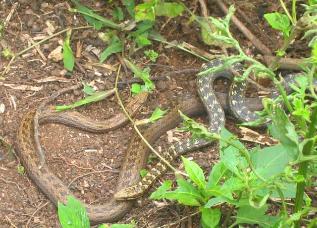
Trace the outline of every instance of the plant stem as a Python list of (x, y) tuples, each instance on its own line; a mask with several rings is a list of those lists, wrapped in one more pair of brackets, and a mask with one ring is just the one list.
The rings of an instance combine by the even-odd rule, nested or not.
[(164, 158), (156, 151), (144, 137), (134, 122), (132, 118), (127, 111), (124, 106), (121, 99), (117, 88), (119, 76), (121, 68), (121, 65), (119, 65), (119, 66), (115, 83), (115, 93), (118, 100), (120, 106), (123, 111), (132, 124), (135, 130), (144, 143), (145, 143), (156, 156), (160, 158), (160, 160), (164, 162), (168, 167), (176, 173), (179, 173), (185, 176), (188, 176), (175, 168)]
[[(303, 205), (303, 200), (304, 192), (306, 184), (305, 182), (302, 182), (297, 184), (296, 194), (295, 203), (295, 213), (301, 210)], [(312, 119), (307, 133), (305, 137), (305, 139), (309, 139), (315, 136), (317, 128), (317, 107), (314, 107), (311, 116)], [(307, 156), (311, 155), (315, 145), (315, 141), (313, 140), (309, 140), (304, 146), (302, 152), (303, 156)], [(307, 176), (308, 165), (311, 163), (309, 161), (305, 161), (299, 165), (299, 172), (298, 174), (303, 176), (305, 180)], [(300, 221), (295, 222), (295, 227), (299, 227), (300, 225)]]
[(292, 0), (292, 17), (294, 22), (296, 23), (297, 22), (296, 7), (296, 3), (297, 1), (296, 0)]
[(280, 3), (286, 14), (289, 18), (293, 25), (295, 24), (295, 23), (286, 6), (283, 0), (280, 0)]

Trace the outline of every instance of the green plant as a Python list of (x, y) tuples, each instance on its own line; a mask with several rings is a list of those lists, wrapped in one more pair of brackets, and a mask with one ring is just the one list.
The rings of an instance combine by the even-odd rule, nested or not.
[(72, 72), (74, 67), (75, 61), (75, 60), (70, 44), (71, 30), (68, 30), (66, 34), (66, 37), (63, 44), (63, 58), (64, 68), (71, 72)]
[(148, 50), (144, 51), (145, 56), (149, 58), (147, 59), (150, 59), (152, 62), (156, 62), (157, 58), (158, 58), (159, 54), (153, 50)]
[[(278, 140), (279, 144), (263, 148), (256, 147), (249, 150), (232, 134), (223, 128), (220, 135), (209, 133), (207, 129), (184, 115), (184, 128), (192, 133), (193, 138), (201, 138), (220, 141), (220, 161), (213, 166), (207, 179), (206, 179), (202, 170), (197, 164), (185, 158), (182, 158), (189, 179), (177, 178), (177, 190), (171, 190), (172, 181), (167, 181), (151, 195), (151, 199), (164, 199), (175, 200), (184, 205), (198, 207), (201, 214), (201, 223), (203, 227), (217, 227), (222, 213), (219, 205), (225, 205), (232, 209), (225, 215), (224, 221), (232, 221), (230, 227), (240, 224), (256, 224), (262, 227), (299, 227), (301, 223), (311, 227), (316, 224), (316, 220), (310, 220), (309, 213), (316, 213), (317, 208), (312, 206), (310, 197), (304, 193), (305, 187), (310, 186), (317, 175), (316, 169), (317, 153), (316, 149), (317, 113), (317, 98), (315, 91), (317, 40), (316, 32), (317, 18), (317, 7), (316, 2), (309, 1), (309, 5), (305, 6), (305, 13), (297, 21), (296, 8), (296, 1), (292, 1), (292, 17), (287, 10), (285, 14), (277, 13), (268, 14), (264, 17), (273, 28), (283, 32), (284, 38), (284, 45), (277, 53), (276, 61), (281, 57), (292, 43), (299, 35), (298, 31), (305, 29), (305, 38), (311, 37), (308, 45), (313, 51), (303, 67), (302, 76), (298, 77), (291, 85), (294, 92), (288, 96), (281, 81), (276, 78), (276, 62), (269, 68), (245, 54), (239, 43), (232, 35), (229, 29), (229, 24), (235, 8), (230, 7), (228, 15), (223, 19), (210, 17), (201, 19), (194, 16), (201, 27), (203, 40), (208, 44), (216, 44), (220, 42), (236, 50), (237, 54), (227, 57), (223, 57), (224, 66), (206, 70), (198, 75), (203, 76), (207, 73), (220, 71), (224, 68), (236, 63), (242, 63), (246, 69), (241, 77), (236, 77), (235, 80), (243, 81), (252, 73), (257, 76), (267, 77), (271, 79), (281, 95), (276, 100), (266, 99), (264, 103), (264, 111), (260, 114), (263, 121), (271, 120), (268, 129), (272, 137)], [(277, 201), (278, 211), (274, 214), (271, 210), (271, 200)], [(295, 203), (295, 208), (291, 207), (286, 201), (290, 199)], [(286, 106), (286, 113), (280, 106), (281, 101)], [(281, 0), (283, 9), (286, 9), (284, 4)]]
[(14, 57), (14, 53), (8, 48), (6, 48), (2, 51), (1, 55), (2, 53), (2, 56), (6, 58), (6, 59), (10, 59), (10, 58)]
[[(86, 210), (83, 206), (78, 200), (71, 196), (70, 195), (67, 199), (67, 204), (65, 205), (59, 202), (58, 205), (58, 215), (60, 223), (63, 228), (90, 228), (90, 224), (88, 216)], [(109, 225), (103, 224), (98, 226), (98, 228), (132, 228), (136, 225), (132, 222), (131, 224), (115, 224)]]

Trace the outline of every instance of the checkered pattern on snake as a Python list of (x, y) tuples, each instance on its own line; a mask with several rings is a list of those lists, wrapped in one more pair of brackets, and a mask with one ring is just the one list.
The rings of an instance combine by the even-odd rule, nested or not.
[[(213, 88), (213, 84), (216, 79), (222, 77), (232, 79), (233, 75), (229, 69), (227, 69), (220, 72), (210, 74), (198, 77), (197, 84), (199, 96), (203, 103), (207, 111), (209, 124), (208, 129), (211, 132), (218, 133), (225, 124), (225, 115), (223, 110), (215, 95)], [(140, 197), (155, 181), (159, 177), (166, 171), (167, 167), (165, 163), (159, 161), (137, 184), (124, 189), (122, 189), (113, 196), (118, 200), (134, 199)], [(252, 121), (258, 118), (255, 113), (250, 111), (245, 101), (246, 82), (233, 82), (229, 90), (229, 96), (228, 96), (231, 112), (237, 116), (240, 121)], [(187, 152), (195, 150), (210, 145), (212, 142), (200, 139), (195, 140), (187, 139), (171, 146), (163, 154), (164, 158), (170, 163), (174, 158)], [(207, 64), (203, 65), (202, 70), (205, 70), (209, 68), (221, 66), (224, 62), (220, 60), (215, 60)], [(238, 72), (241, 70), (241, 65), (234, 65), (232, 69)]]

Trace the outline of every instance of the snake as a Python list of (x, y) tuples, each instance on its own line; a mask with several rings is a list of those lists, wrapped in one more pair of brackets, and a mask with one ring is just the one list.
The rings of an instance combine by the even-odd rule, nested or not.
[[(232, 81), (234, 76), (234, 72), (241, 73), (242, 65), (238, 63), (233, 65), (231, 68), (228, 68), (216, 73), (212, 73), (205, 76), (199, 77), (197, 79), (198, 94), (207, 112), (209, 124), (208, 129), (209, 132), (219, 134), (221, 129), (225, 124), (225, 115), (219, 100), (215, 94), (212, 86), (215, 80), (219, 78), (226, 78)], [(229, 87), (227, 103), (229, 107), (227, 107), (228, 111), (238, 122), (245, 122), (256, 121), (259, 117), (253, 110), (250, 105), (250, 101), (245, 96), (247, 85), (246, 81), (233, 81)], [(130, 200), (139, 198), (143, 195), (168, 168), (167, 164), (161, 160), (148, 172), (145, 175), (137, 184), (121, 190), (115, 193), (114, 198), (118, 200)], [(177, 142), (169, 147), (163, 154), (165, 160), (170, 163), (177, 157), (191, 151), (206, 147), (214, 142), (201, 139), (193, 140), (190, 138), (185, 140)], [(300, 74), (288, 74), (284, 79), (283, 85), (288, 93), (291, 91), (291, 84), (295, 83), (295, 78)], [(220, 58), (202, 66), (202, 70), (206, 70), (210, 68), (222, 66), (224, 63)], [(275, 99), (280, 94), (276, 91), (271, 91), (271, 97)], [(317, 84), (316, 80), (313, 84)]]
[[(159, 163), (153, 171), (153, 176), (149, 176), (146, 181), (140, 179), (139, 171), (145, 166), (149, 153), (149, 148), (139, 136), (135, 134), (131, 138), (120, 171), (114, 196), (105, 204), (95, 205), (89, 205), (82, 203), (87, 210), (88, 216), (92, 224), (98, 224), (102, 222), (113, 222), (118, 220), (124, 216), (133, 206), (133, 201), (125, 199), (134, 199), (147, 190), (159, 175), (166, 169), (165, 164)], [(163, 134), (179, 125), (182, 120), (179, 114), (179, 110), (191, 117), (197, 116), (207, 112), (209, 120), (209, 130), (218, 132), (225, 121), (224, 112), (220, 103), (229, 110), (239, 105), (247, 107), (247, 103), (253, 103), (244, 97), (244, 88), (240, 89), (242, 85), (238, 86), (234, 92), (231, 88), (228, 96), (242, 100), (234, 100), (237, 102), (229, 102), (223, 98), (219, 101), (216, 97), (212, 87), (214, 80), (220, 77), (227, 77), (232, 78), (230, 71), (226, 70), (222, 72), (215, 73), (199, 78), (197, 82), (199, 98), (193, 97), (185, 99), (181, 102), (162, 118), (147, 128), (142, 134), (145, 139), (151, 144), (155, 143)], [(66, 185), (52, 172), (49, 169), (46, 164), (40, 169), (37, 166), (39, 158), (34, 143), (34, 117), (37, 110), (31, 110), (23, 116), (17, 132), (16, 147), (17, 153), (28, 175), (46, 196), (57, 206), (58, 202), (67, 203), (67, 199), (69, 195), (73, 195)], [(123, 114), (119, 114), (103, 122), (97, 123), (76, 113), (68, 114), (58, 114), (47, 111), (40, 114), (39, 119), (41, 124), (52, 122), (59, 123), (76, 127), (85, 131), (96, 132), (106, 132), (118, 127), (115, 123), (126, 124), (127, 120)], [(170, 160), (174, 159), (177, 156), (188, 151), (206, 146), (210, 143), (202, 140), (191, 141), (187, 140), (177, 145), (173, 145), (168, 153), (163, 154)], [(127, 106), (131, 115), (136, 113), (139, 108), (146, 99), (147, 95), (142, 94), (135, 97)], [(214, 61), (202, 68), (219, 66), (223, 62), (219, 61)], [(243, 114), (252, 114), (248, 108), (242, 110)], [(119, 197), (123, 190), (127, 194), (121, 199)]]

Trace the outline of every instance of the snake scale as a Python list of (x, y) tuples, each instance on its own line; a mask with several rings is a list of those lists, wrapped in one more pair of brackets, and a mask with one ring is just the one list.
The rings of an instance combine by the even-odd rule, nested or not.
[[(150, 176), (140, 181), (139, 173), (146, 163), (149, 153), (149, 149), (141, 139), (135, 134), (131, 139), (121, 169), (115, 191), (117, 194), (105, 204), (101, 205), (84, 205), (87, 209), (88, 215), (92, 224), (97, 224), (103, 222), (112, 222), (118, 220), (129, 211), (132, 206), (132, 201), (119, 201), (122, 190), (125, 195), (121, 199), (134, 199), (145, 191), (162, 172), (166, 168), (162, 163), (158, 163), (156, 167), (153, 171), (155, 175)], [(223, 110), (214, 94), (212, 87), (213, 81), (219, 77), (232, 77), (230, 72), (227, 70), (220, 73), (207, 75), (198, 79), (199, 95), (204, 104), (201, 104), (198, 98), (191, 98), (183, 101), (160, 120), (155, 123), (143, 132), (143, 135), (151, 145), (162, 135), (167, 131), (176, 127), (182, 120), (178, 113), (179, 109), (187, 116), (195, 116), (207, 111), (210, 124), (209, 129), (213, 131), (218, 131), (225, 121)], [(34, 144), (34, 127), (33, 123), (35, 111), (30, 111), (23, 117), (18, 130), (16, 148), (21, 161), (29, 176), (37, 185), (41, 190), (56, 206), (58, 202), (66, 203), (68, 195), (72, 195), (66, 185), (44, 165), (40, 170), (38, 167), (38, 158)], [(98, 127), (90, 129), (95, 123), (73, 113), (69, 116), (62, 116), (45, 112), (39, 117), (40, 123), (54, 122), (77, 127), (83, 130), (95, 132), (100, 130), (105, 131), (111, 130), (117, 125), (104, 125), (114, 121), (118, 121), (117, 116), (102, 123)], [(234, 98), (233, 102), (228, 102), (231, 109), (243, 116), (244, 114), (252, 117), (252, 112), (247, 108), (240, 109), (246, 107), (246, 103), (251, 103), (244, 98), (245, 84), (237, 85), (232, 84), (229, 96)], [(194, 144), (189, 141), (185, 141), (170, 148), (177, 153), (165, 153), (166, 159), (171, 160), (176, 156), (185, 152), (208, 145), (210, 142), (200, 141), (194, 141)], [(133, 102), (128, 105), (130, 114), (136, 112), (142, 102), (146, 99), (146, 95), (141, 95), (134, 98)], [(214, 61), (207, 66), (213, 67), (223, 63), (220, 61)], [(120, 124), (122, 125), (128, 120), (121, 114), (121, 118), (126, 119)], [(82, 124), (83, 120), (86, 124)], [(215, 121), (215, 118), (220, 121)]]

